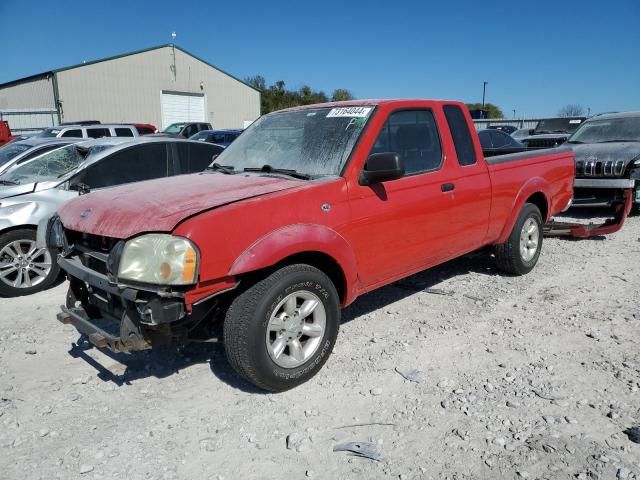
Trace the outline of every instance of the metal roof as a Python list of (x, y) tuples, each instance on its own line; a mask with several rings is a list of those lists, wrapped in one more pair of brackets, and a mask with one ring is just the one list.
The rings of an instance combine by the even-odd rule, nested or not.
[(0, 88), (6, 87), (25, 82), (25, 81), (34, 80), (52, 75), (56, 73), (86, 66), (98, 63), (109, 61), (129, 56), (143, 53), (163, 48), (172, 47), (198, 60), (212, 68), (259, 92), (260, 90), (214, 65), (176, 45), (170, 43), (151, 47), (126, 53), (108, 57), (101, 59), (85, 62), (65, 67), (54, 69), (0, 84)]

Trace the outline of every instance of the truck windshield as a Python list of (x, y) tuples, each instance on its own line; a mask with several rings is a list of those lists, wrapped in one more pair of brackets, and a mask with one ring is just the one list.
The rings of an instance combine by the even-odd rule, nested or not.
[(605, 119), (595, 119), (584, 123), (581, 128), (574, 133), (569, 139), (569, 143), (594, 143), (617, 142), (629, 141), (630, 142), (640, 142), (640, 116), (635, 117), (629, 117)]
[(248, 169), (259, 169), (267, 166), (266, 170), (290, 170), (313, 177), (327, 175), (339, 175), (373, 110), (373, 106), (356, 106), (358, 107), (316, 108), (279, 112), (266, 115), (257, 120), (222, 153), (216, 159), (217, 164), (232, 167), (236, 173)]
[(86, 159), (91, 150), (74, 145), (69, 145), (64, 147), (45, 153), (31, 160), (17, 166), (9, 170), (2, 176), (2, 180), (8, 184), (25, 184), (50, 180), (55, 180), (74, 169), (82, 162)]
[(8, 162), (31, 147), (30, 145), (21, 144), (17, 143), (10, 143), (0, 148), (0, 166)]
[(169, 125), (164, 131), (163, 129), (163, 133), (175, 134), (179, 134), (185, 125), (184, 123), (177, 123)]
[(583, 118), (553, 118), (551, 119), (541, 120), (537, 125), (534, 131), (534, 135), (538, 134), (561, 133), (574, 133), (584, 120)]

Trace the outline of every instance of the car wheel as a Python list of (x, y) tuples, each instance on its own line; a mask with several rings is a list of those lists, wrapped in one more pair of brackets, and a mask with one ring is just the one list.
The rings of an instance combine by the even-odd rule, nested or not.
[(223, 327), (225, 348), (230, 364), (246, 380), (262, 389), (274, 392), (284, 391), (306, 382), (319, 371), (332, 351), (339, 330), (340, 316), (339, 296), (333, 283), (323, 272), (309, 265), (297, 264), (281, 268), (253, 285), (235, 298), (227, 311)]
[(0, 295), (7, 297), (12, 297), (31, 294), (42, 290), (50, 286), (58, 276), (59, 270), (54, 253), (47, 249), (36, 247), (36, 231), (28, 229), (8, 231), (0, 236)]
[(543, 238), (543, 230), (542, 217), (538, 207), (527, 202), (523, 207), (510, 235), (506, 242), (495, 247), (495, 254), (498, 268), (507, 273), (515, 275), (523, 275), (529, 273), (535, 266), (539, 258), (542, 246)]

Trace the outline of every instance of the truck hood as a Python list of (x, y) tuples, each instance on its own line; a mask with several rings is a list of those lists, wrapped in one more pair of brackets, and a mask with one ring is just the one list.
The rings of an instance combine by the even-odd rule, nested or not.
[(219, 173), (203, 173), (199, 174), (184, 175), (136, 183), (83, 195), (67, 203), (58, 212), (65, 228), (96, 235), (125, 239), (143, 232), (170, 232), (183, 220), (198, 213), (218, 207), (251, 198), (304, 185), (305, 181), (245, 174), (226, 175)]
[(625, 162), (625, 168), (633, 160), (640, 158), (640, 142), (613, 142), (609, 143), (583, 144), (567, 144), (574, 152), (576, 161), (616, 161), (620, 160)]

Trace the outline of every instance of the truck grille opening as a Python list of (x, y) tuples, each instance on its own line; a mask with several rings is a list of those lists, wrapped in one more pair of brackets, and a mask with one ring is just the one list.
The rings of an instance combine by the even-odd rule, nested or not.
[(82, 232), (77, 232), (69, 230), (65, 230), (65, 234), (69, 245), (73, 245), (83, 265), (103, 275), (107, 275), (107, 261), (109, 254), (116, 243), (120, 241), (120, 239), (89, 234)]

